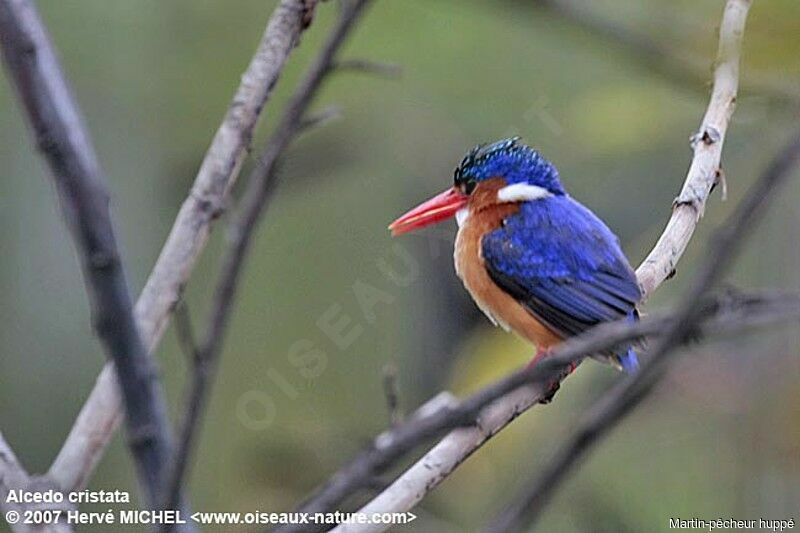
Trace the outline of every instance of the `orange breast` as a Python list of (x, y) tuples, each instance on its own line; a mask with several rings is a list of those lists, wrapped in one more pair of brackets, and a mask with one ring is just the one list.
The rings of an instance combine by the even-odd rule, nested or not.
[(518, 210), (518, 205), (511, 203), (497, 204), (496, 199), (496, 192), (505, 185), (505, 181), (499, 178), (485, 181), (478, 185), (470, 197), (469, 216), (460, 228), (456, 238), (454, 257), (456, 272), (479, 307), (492, 321), (508, 330), (512, 331), (536, 345), (538, 350), (545, 350), (561, 341), (559, 337), (536, 319), (521, 305), (492, 281), (484, 265), (481, 249), (481, 238), (486, 233), (500, 227), (503, 219)]

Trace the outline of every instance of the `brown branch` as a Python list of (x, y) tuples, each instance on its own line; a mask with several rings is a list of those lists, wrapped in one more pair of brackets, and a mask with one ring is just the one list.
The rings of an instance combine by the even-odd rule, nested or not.
[(291, 141), (303, 128), (306, 111), (331, 69), (335, 56), (366, 7), (371, 0), (354, 0), (345, 4), (337, 22), (314, 62), (292, 96), (278, 125), (257, 160), (257, 164), (251, 174), (236, 217), (232, 224), (228, 247), (224, 255), (212, 303), (209, 321), (204, 338), (197, 350), (196, 362), (188, 395), (180, 439), (168, 485), (170, 501), (174, 501), (182, 485), (195, 443), (200, 419), (206, 405), (211, 384), (217, 368), (226, 329), (230, 319), (231, 310), (244, 263), (255, 231), (274, 188), (276, 168), (279, 159)]
[[(740, 46), (749, 0), (728, 0), (720, 31), (720, 42), (714, 77), (713, 94), (701, 126), (697, 142), (693, 144), (694, 156), (681, 193), (675, 203), (672, 216), (659, 241), (636, 273), (646, 298), (669, 276), (688, 245), (716, 179), (719, 168), (723, 141), (735, 103), (738, 81)], [(538, 402), (544, 395), (543, 386), (529, 385), (521, 388), (506, 388), (513, 393), (489, 405), (481, 414), (480, 425), (455, 429), (405, 472), (385, 491), (361, 510), (401, 511), (410, 509), (472, 453), (520, 414)], [(390, 438), (391, 446), (383, 447), (385, 435), (376, 440), (374, 447), (366, 451), (340, 470), (307, 502), (301, 506), (301, 510), (314, 512), (330, 510), (355, 491), (364, 486), (364, 481), (380, 472), (417, 445), (437, 434), (442, 428), (428, 420), (428, 426), (410, 422), (395, 429), (388, 434), (400, 436), (401, 447)], [(517, 373), (507, 378), (518, 385), (523, 374)], [(573, 344), (569, 343), (557, 352), (569, 354)], [(544, 373), (551, 365), (536, 365)], [(553, 357), (548, 361), (555, 365), (559, 358)], [(280, 531), (295, 530), (287, 526)], [(467, 426), (469, 420), (461, 420)]]
[(171, 452), (171, 432), (164, 398), (157, 376), (156, 365), (142, 340), (134, 317), (132, 301), (113, 229), (103, 174), (77, 106), (69, 90), (46, 30), (33, 4), (27, 0), (1, 0), (0, 5), (0, 37), (4, 59), (35, 134), (38, 146), (49, 165), (66, 219), (79, 253), (95, 328), (115, 369), (124, 402), (129, 445), (145, 497), (152, 509), (158, 504), (162, 473)]
[[(135, 316), (143, 337), (150, 350), (155, 349), (209, 236), (212, 224), (224, 208), (228, 193), (236, 180), (250, 144), (256, 123), (279, 77), (288, 58), (311, 19), (316, 2), (312, 0), (281, 0), (270, 18), (256, 51), (247, 68), (225, 116), (209, 147), (187, 199), (183, 203), (160, 255), (137, 302)], [(119, 423), (120, 403), (113, 367), (106, 364), (48, 474), (65, 490), (78, 490), (84, 487), (104, 452)]]
[(709, 260), (704, 263), (678, 308), (675, 320), (650, 350), (650, 354), (640, 372), (631, 379), (621, 381), (593, 407), (578, 425), (577, 429), (543, 470), (523, 492), (516, 502), (499, 515), (487, 531), (496, 533), (526, 530), (540, 515), (547, 503), (574, 466), (628, 414), (644, 400), (664, 377), (674, 349), (691, 337), (700, 314), (697, 302), (722, 275), (771, 200), (800, 161), (800, 133), (799, 131), (772, 161), (757, 183), (730, 217), (721, 226), (710, 241)]

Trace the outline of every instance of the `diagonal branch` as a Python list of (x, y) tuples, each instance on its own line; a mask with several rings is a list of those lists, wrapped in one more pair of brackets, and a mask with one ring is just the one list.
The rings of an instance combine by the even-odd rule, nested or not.
[[(706, 202), (719, 175), (722, 144), (735, 104), (737, 90), (741, 41), (750, 0), (728, 0), (720, 29), (719, 49), (715, 68), (713, 93), (698, 134), (693, 142), (694, 156), (682, 190), (674, 204), (672, 215), (660, 239), (636, 273), (645, 296), (650, 296), (674, 271), (675, 266), (685, 250), (703, 213)], [(519, 389), (493, 403), (480, 416), (480, 426), (455, 429), (405, 472), (386, 490), (362, 510), (368, 511), (379, 506), (381, 512), (409, 510), (453, 471), (459, 464), (520, 414), (538, 402), (545, 392), (541, 386), (530, 385)], [(370, 478), (437, 433), (428, 428), (416, 434), (413, 444), (395, 454), (384, 453), (379, 441), (340, 470), (301, 507), (302, 511), (318, 512), (331, 510), (354, 492), (365, 486)], [(409, 424), (398, 426), (387, 434), (394, 435), (409, 431)], [(543, 371), (550, 366), (536, 365)], [(292, 531), (288, 526), (280, 531)]]
[[(153, 270), (149, 277), (135, 308), (136, 319), (147, 346), (153, 351), (161, 338), (173, 309), (180, 299), (183, 290), (206, 243), (213, 223), (224, 208), (227, 195), (238, 175), (250, 144), (256, 123), (298, 39), (310, 22), (316, 2), (312, 0), (281, 0), (270, 18), (256, 51), (247, 68), (226, 114), (206, 154), (188, 197), (184, 202)], [(119, 423), (120, 417), (120, 401), (112, 367), (106, 364), (48, 474), (65, 490), (77, 490), (84, 487), (104, 452)]]
[(27, 0), (3, 0), (0, 4), (0, 36), (6, 66), (25, 108), (39, 147), (49, 165), (64, 213), (79, 254), (91, 307), (94, 326), (115, 369), (124, 402), (130, 448), (146, 500), (154, 508), (158, 501), (162, 473), (171, 452), (171, 436), (165, 401), (157, 377), (156, 366), (141, 337), (134, 317), (132, 301), (113, 229), (103, 174), (77, 106), (69, 90), (45, 28), (33, 4)]
[[(500, 421), (509, 422), (522, 412), (533, 394), (538, 401), (547, 391), (551, 380), (559, 376), (570, 363), (579, 362), (587, 356), (644, 337), (657, 338), (676, 323), (676, 312), (651, 314), (633, 325), (625, 320), (601, 325), (582, 335), (566, 342), (538, 365), (515, 372), (461, 401), (435, 399), (436, 407), (426, 404), (407, 422), (383, 433), (375, 441), (374, 445), (336, 475), (301, 511), (313, 513), (332, 508), (356, 490), (368, 486), (360, 476), (370, 472), (374, 475), (384, 470), (425, 441), (453, 428), (457, 428), (436, 446), (443, 455), (436, 457), (446, 463), (427, 462), (424, 468), (446, 476), (467, 457), (452, 452), (460, 445), (471, 445), (469, 438), (481, 438), (483, 443), (497, 433)], [(697, 304), (699, 318), (692, 328), (692, 334), (680, 342), (686, 344), (700, 338), (740, 333), (744, 329), (800, 318), (800, 294), (767, 292), (750, 294), (723, 294)], [(388, 510), (409, 509), (427, 493), (413, 490), (417, 478), (407, 476), (409, 472), (422, 473), (412, 468), (401, 477), (408, 491), (386, 491), (359, 511), (369, 514)], [(350, 524), (336, 531), (379, 531), (381, 527)], [(518, 410), (510, 414), (505, 408), (509, 398), (516, 398)], [(456, 432), (463, 432), (464, 441), (451, 438)], [(302, 528), (286, 527), (279, 531), (307, 530)], [(401, 500), (387, 500), (390, 495)], [(444, 450), (452, 453), (444, 456)]]
[(212, 303), (209, 321), (204, 337), (196, 352), (191, 384), (187, 396), (185, 417), (181, 426), (180, 443), (176, 451), (175, 460), (168, 483), (168, 500), (171, 504), (176, 501), (186, 473), (195, 442), (200, 419), (206, 405), (211, 385), (216, 372), (233, 302), (246, 258), (259, 221), (267, 205), (275, 184), (276, 167), (278, 160), (294, 137), (306, 127), (304, 117), (309, 106), (332, 68), (334, 57), (371, 0), (354, 0), (345, 4), (338, 20), (315, 60), (293, 94), (279, 123), (258, 159), (251, 174), (236, 217), (232, 224), (228, 246), (224, 256)]
[(769, 202), (800, 161), (800, 132), (798, 132), (773, 160), (760, 179), (737, 209), (720, 228), (712, 239), (707, 261), (702, 267), (679, 307), (674, 321), (651, 349), (649, 357), (639, 373), (629, 380), (621, 381), (597, 403), (579, 424), (577, 429), (540, 474), (511, 506), (495, 519), (489, 529), (491, 533), (522, 531), (537, 519), (557, 489), (575, 465), (628, 414), (646, 398), (665, 375), (673, 350), (692, 336), (700, 313), (697, 302), (722, 274), (742, 244), (745, 237), (766, 209)]

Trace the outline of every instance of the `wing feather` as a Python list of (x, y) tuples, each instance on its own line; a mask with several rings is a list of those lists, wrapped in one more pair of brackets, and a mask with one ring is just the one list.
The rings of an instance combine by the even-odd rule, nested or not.
[(558, 334), (564, 337), (574, 336), (601, 322), (610, 321), (633, 315), (641, 294), (635, 275), (621, 250), (617, 239), (604, 223), (579, 203), (566, 196), (560, 196), (524, 203), (519, 212), (508, 218), (502, 227), (484, 236), (481, 244), (483, 259), (488, 272), (494, 282), (518, 301), (541, 322)]

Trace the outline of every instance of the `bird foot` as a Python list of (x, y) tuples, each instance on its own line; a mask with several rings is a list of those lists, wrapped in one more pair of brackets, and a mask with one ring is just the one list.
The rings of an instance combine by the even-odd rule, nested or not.
[[(560, 388), (561, 381), (573, 372), (577, 368), (578, 362), (573, 362), (568, 365), (566, 372), (562, 378), (554, 378), (548, 385), (546, 394), (537, 402), (544, 405), (551, 403), (555, 395)], [(549, 348), (544, 350), (538, 350), (536, 355), (534, 357), (528, 364), (528, 368), (535, 366), (537, 363), (550, 353)]]
[(560, 382), (557, 380), (555, 380), (549, 384), (548, 392), (538, 401), (539, 404), (546, 405), (552, 402), (556, 393), (560, 388)]

